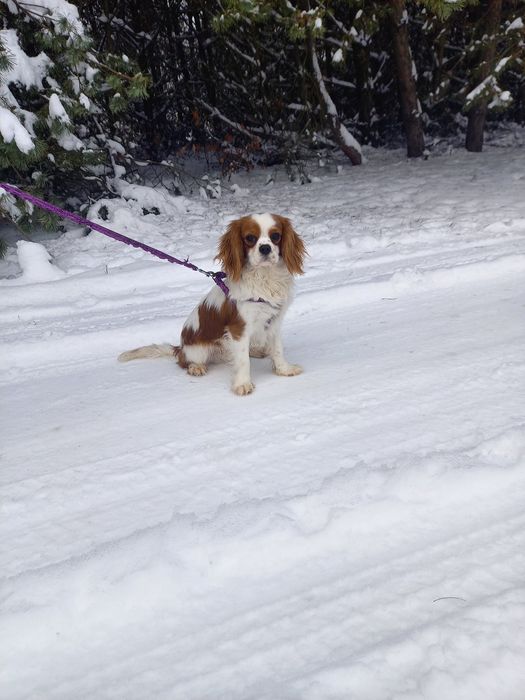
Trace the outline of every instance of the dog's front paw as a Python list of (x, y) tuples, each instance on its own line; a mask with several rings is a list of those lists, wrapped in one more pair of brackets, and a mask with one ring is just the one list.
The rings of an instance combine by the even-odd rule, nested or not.
[(205, 364), (193, 363), (189, 363), (187, 370), (188, 374), (195, 376), (204, 376), (207, 372), (207, 367)]
[(232, 387), (233, 392), (237, 395), (240, 396), (251, 394), (255, 389), (255, 385), (251, 382), (247, 382), (240, 384), (234, 384)]
[(274, 371), (277, 375), (282, 376), (295, 376), (300, 374), (304, 371), (301, 366), (297, 365), (285, 364), (287, 365), (281, 365), (274, 367)]

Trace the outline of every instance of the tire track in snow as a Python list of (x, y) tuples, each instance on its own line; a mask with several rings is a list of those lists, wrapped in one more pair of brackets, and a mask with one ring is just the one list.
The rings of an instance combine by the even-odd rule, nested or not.
[[(322, 559), (290, 574), (290, 583), (283, 583), (282, 576), (265, 580), (270, 599), (255, 602), (239, 580), (239, 606), (248, 612), (238, 611), (234, 602), (208, 600), (208, 622), (204, 631), (189, 622), (187, 632), (179, 624), (177, 636), (159, 643), (164, 631), (175, 629), (168, 611), (154, 621), (156, 629), (143, 628), (143, 639), (150, 651), (136, 650), (122, 637), (113, 658), (109, 658), (104, 668), (89, 662), (88, 652), (79, 668), (61, 667), (55, 686), (39, 688), (46, 698), (69, 698), (75, 688), (76, 697), (87, 697), (97, 689), (99, 697), (139, 698), (141, 686), (157, 697), (225, 698), (305, 697), (292, 689), (297, 680), (302, 693), (315, 672), (337, 664), (353, 665), (379, 648), (395, 657), (398, 640), (421, 638), (420, 654), (443, 640), (433, 627), (447, 619), (452, 626), (460, 617), (491, 606), (502, 621), (521, 612), (511, 593), (521, 587), (525, 561), (515, 544), (520, 541), (525, 521), (516, 498), (514, 513), (491, 513), (489, 524), (479, 515), (473, 524), (463, 512), (460, 535), (451, 535), (460, 522), (448, 521), (449, 535), (438, 534), (433, 542), (392, 542), (383, 552), (383, 562), (361, 568), (359, 556), (352, 562), (351, 548), (342, 549), (336, 570), (327, 569)], [(432, 602), (442, 594), (461, 596), (465, 601), (457, 603)], [(444, 506), (443, 513), (430, 513), (430, 519), (442, 524), (449, 511)], [(498, 640), (489, 640), (484, 644), (497, 654)], [(258, 691), (258, 682), (264, 682), (265, 693)], [(53, 666), (52, 651), (45, 661)], [(272, 669), (273, 681), (268, 682), (268, 669)], [(510, 598), (507, 611), (504, 598)], [(361, 549), (363, 561), (369, 560)]]
[[(510, 349), (514, 346), (507, 336), (495, 338), (492, 346), (462, 348), (460, 365), (447, 354), (446, 342), (400, 375), (395, 360), (399, 352), (394, 349), (393, 360), (382, 352), (362, 348), (348, 379), (352, 393), (338, 397), (341, 375), (326, 376), (337, 359), (328, 353), (355, 354), (357, 349), (334, 343), (326, 329), (322, 372), (312, 372), (309, 381), (325, 383), (327, 400), (304, 406), (298, 417), (296, 405), (305, 390), (299, 385), (287, 384), (287, 396), (276, 415), (272, 393), (262, 400), (280, 421), (289, 426), (294, 437), (285, 453), (268, 439), (259, 445), (251, 471), (239, 473), (235, 455), (250, 450), (256, 435), (246, 424), (244, 437), (239, 439), (236, 414), (226, 419), (222, 413), (210, 416), (205, 445), (199, 432), (191, 438), (191, 426), (199, 423), (200, 404), (184, 404), (177, 413), (164, 415), (164, 405), (170, 401), (171, 383), (160, 393), (147, 388), (144, 380), (124, 385), (122, 397), (129, 405), (122, 424), (111, 429), (106, 447), (103, 438), (107, 417), (97, 408), (117, 390), (109, 378), (96, 380), (87, 372), (86, 383), (72, 390), (76, 395), (89, 397), (86, 408), (51, 443), (38, 433), (40, 424), (45, 431), (71, 412), (69, 393), (53, 410), (42, 406), (44, 413), (36, 427), (28, 415), (28, 435), (11, 445), (4, 444), (4, 454), (13, 470), (14, 482), (2, 488), (4, 511), (9, 517), (4, 530), (11, 537), (4, 539), (6, 573), (42, 565), (41, 551), (46, 551), (47, 561), (59, 561), (70, 555), (82, 542), (89, 551), (93, 542), (107, 541), (134, 533), (136, 512), (139, 508), (144, 528), (167, 520), (173, 511), (207, 513), (222, 502), (230, 502), (240, 495), (252, 494), (264, 498), (276, 488), (288, 493), (301, 492), (319, 482), (331, 461), (352, 466), (362, 460), (374, 466), (403, 453), (422, 453), (426, 450), (470, 445), (480, 430), (496, 432), (512, 427), (511, 416), (520, 414), (521, 401), (494, 416), (493, 406), (507, 381), (510, 390), (522, 374)], [(225, 396), (226, 369), (206, 391), (212, 401), (217, 396), (229, 409), (243, 409)], [(53, 383), (35, 385), (35, 395), (22, 395), (21, 403), (34, 406), (38, 396), (50, 399)], [(49, 475), (37, 472), (34, 478), (25, 477), (28, 449), (35, 463), (53, 465)], [(187, 436), (183, 442), (171, 441), (173, 421), (180, 422), (181, 410), (185, 417), (179, 428)], [(439, 416), (442, 436), (427, 431), (429, 416)], [(281, 473), (279, 466), (283, 459), (300, 461), (301, 468)], [(139, 440), (126, 449), (126, 435), (140, 425)], [(388, 344), (388, 326), (373, 343), (379, 349)], [(163, 362), (151, 369), (160, 377), (173, 369)], [(82, 423), (82, 449), (76, 449), (78, 419)], [(219, 474), (207, 467), (219, 459), (223, 467)], [(266, 477), (253, 485), (253, 474), (260, 470)], [(416, 401), (406, 399), (405, 389), (409, 384)], [(453, 327), (451, 333), (457, 353), (460, 342)], [(194, 494), (195, 479), (205, 485)], [(474, 410), (478, 416), (475, 423), (468, 418)], [(27, 519), (26, 526), (18, 530), (21, 518)], [(150, 368), (132, 368), (149, 375)], [(171, 377), (175, 385), (186, 376)], [(388, 398), (379, 388), (388, 385)], [(436, 362), (440, 367), (438, 376), (432, 368)], [(269, 385), (280, 380), (268, 377)], [(315, 456), (324, 453), (323, 463)], [(61, 466), (61, 452), (67, 457)], [(145, 415), (150, 421), (142, 426)], [(144, 391), (150, 398), (144, 403)], [(455, 417), (466, 416), (461, 423)], [(142, 434), (147, 443), (139, 443)]]
[[(404, 454), (422, 454), (431, 449), (450, 449), (472, 444), (483, 414), (493, 434), (509, 428), (508, 415), (494, 416), (488, 397), (491, 384), (487, 378), (502, 363), (502, 353), (494, 365), (494, 355), (473, 349), (474, 357), (462, 353), (463, 365), (442, 367), (438, 381), (420, 368), (389, 379), (389, 398), (379, 397), (376, 387), (383, 386), (394, 369), (386, 365), (372, 387), (365, 375), (352, 381), (353, 396), (334, 397), (334, 391), (329, 389), (327, 401), (305, 406), (298, 417), (295, 398), (303, 392), (298, 387), (274, 416), (290, 427), (294, 437), (283, 453), (283, 446), (264, 439), (253, 457), (249, 471), (240, 473), (235, 455), (251, 449), (258, 426), (245, 427), (245, 436), (239, 439), (237, 421), (225, 420), (221, 414), (210, 418), (204, 445), (200, 433), (181, 441), (166, 441), (172, 417), (165, 417), (159, 434), (151, 434), (161, 417), (162, 399), (155, 395), (152, 406), (142, 405), (138, 414), (129, 413), (119, 433), (112, 431), (111, 457), (92, 460), (93, 444), (99, 457), (103, 446), (98, 436), (100, 425), (89, 418), (91, 429), (85, 428), (86, 453), (79, 452), (77, 465), (54, 458), (52, 472), (21, 478), (16, 463), (22, 468), (29, 444), (13, 445), (7, 453), (17, 478), (1, 487), (4, 511), (10, 518), (4, 525), (3, 568), (6, 574), (41, 565), (41, 551), (46, 550), (47, 562), (60, 561), (82, 547), (90, 548), (93, 541), (108, 541), (134, 533), (137, 508), (141, 513), (142, 527), (151, 527), (168, 520), (173, 512), (204, 514), (247, 493), (263, 499), (277, 490), (288, 494), (301, 493), (316, 486), (327, 472), (317, 455), (323, 454), (325, 464), (355, 465), (363, 462), (376, 468)], [(151, 442), (127, 451), (125, 434), (141, 422), (145, 413), (152, 421), (141, 429)], [(428, 416), (451, 412), (452, 416), (441, 420), (442, 437), (427, 431)], [(184, 432), (199, 419), (201, 406), (185, 408)], [(60, 450), (69, 455), (76, 436), (67, 426)], [(455, 416), (471, 413), (475, 406), (479, 416), (476, 426), (469, 421), (456, 424)], [(33, 451), (35, 461), (49, 464), (51, 456), (44, 451), (38, 454), (38, 434)], [(402, 403), (407, 384), (420, 401)], [(299, 466), (282, 474), (281, 462), (294, 459)], [(494, 397), (501, 391), (501, 376), (492, 380)], [(253, 475), (260, 471), (265, 477), (252, 486)], [(218, 474), (212, 466), (219, 460), (223, 467)], [(67, 411), (67, 403), (58, 407), (59, 412)], [(478, 383), (482, 377), (484, 390), (480, 393)], [(198, 493), (194, 492), (196, 482), (202, 483)], [(337, 376), (331, 380), (337, 385), (341, 380)], [(26, 523), (20, 530), (19, 518)]]

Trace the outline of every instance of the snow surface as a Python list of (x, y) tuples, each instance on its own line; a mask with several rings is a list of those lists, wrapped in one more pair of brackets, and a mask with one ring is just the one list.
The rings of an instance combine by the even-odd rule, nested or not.
[(265, 173), (236, 177), (237, 192), (209, 201), (122, 186), (124, 198), (107, 200), (108, 225), (211, 269), (218, 236), (230, 218), (256, 210), (289, 214), (308, 243), (310, 258), (283, 330), (289, 360), (304, 365), (305, 374), (290, 379), (273, 376), (266, 360), (253, 360), (256, 393), (243, 399), (230, 394), (227, 367), (215, 366), (205, 378), (192, 378), (164, 359), (118, 365), (117, 353), (143, 343), (176, 341), (185, 317), (208, 286), (207, 279), (95, 234), (74, 230), (44, 244), (66, 276), (53, 282), (34, 283), (35, 256), (20, 270), (15, 248), (1, 265), (2, 466), (0, 696), (11, 700), (88, 698), (226, 700), (523, 700), (525, 683), (525, 209), (525, 149), (494, 148), (482, 154), (455, 153), (410, 163), (399, 153), (370, 153), (361, 168), (320, 169), (311, 185), (290, 184), (279, 171), (267, 187)]

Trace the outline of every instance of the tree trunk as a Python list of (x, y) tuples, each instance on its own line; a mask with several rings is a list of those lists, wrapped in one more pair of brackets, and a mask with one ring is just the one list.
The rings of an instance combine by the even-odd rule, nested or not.
[(348, 131), (340, 119), (336, 107), (327, 90), (319, 64), (313, 37), (310, 34), (307, 39), (308, 46), (312, 63), (313, 73), (323, 107), (326, 114), (329, 120), (332, 132), (337, 143), (341, 149), (350, 160), (353, 166), (361, 164), (362, 160), (360, 145), (357, 141)]
[(417, 94), (412, 55), (410, 47), (407, 23), (407, 14), (405, 0), (391, 0), (390, 21), (393, 40), (393, 51), (398, 81), (400, 102), (407, 144), (407, 157), (419, 157), (423, 155), (424, 149), (424, 136), (420, 113), (421, 109)]
[(367, 138), (370, 139), (371, 133), (371, 121), (373, 105), (372, 96), (369, 85), (370, 69), (370, 50), (369, 46), (362, 46), (356, 42), (352, 47), (352, 51), (356, 82), (356, 91), (358, 100), (359, 122), (361, 133), (366, 134)]
[[(488, 0), (487, 8), (485, 14), (485, 20), (482, 24), (481, 56), (478, 70), (475, 75), (479, 84), (489, 76), (493, 69), (496, 50), (496, 37), (501, 19), (502, 0)], [(484, 131), (489, 98), (483, 97), (475, 102), (468, 112), (468, 120), (465, 147), (469, 152), (481, 152), (483, 147)]]

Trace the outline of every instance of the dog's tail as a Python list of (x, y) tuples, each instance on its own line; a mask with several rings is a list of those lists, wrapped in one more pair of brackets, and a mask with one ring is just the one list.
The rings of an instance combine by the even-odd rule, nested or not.
[(138, 359), (151, 359), (163, 357), (169, 357), (176, 358), (180, 350), (180, 347), (167, 344), (151, 344), (153, 345), (144, 346), (128, 351), (121, 353), (118, 357), (118, 362), (126, 362)]

